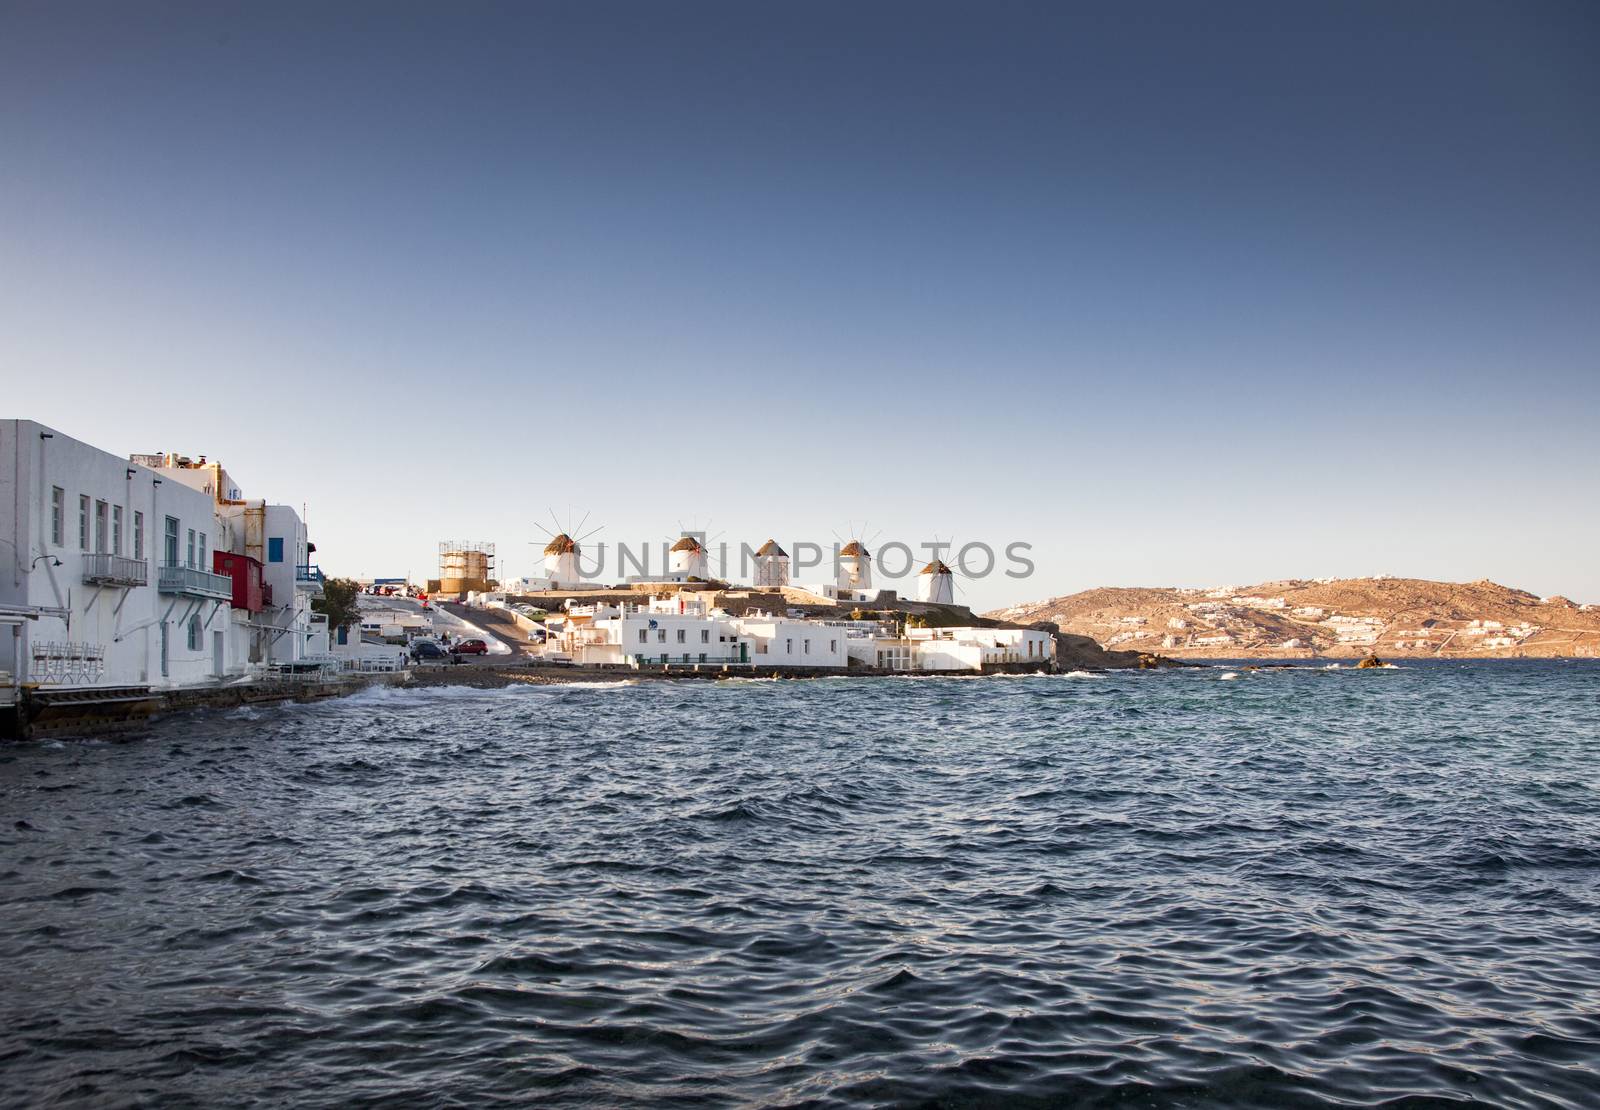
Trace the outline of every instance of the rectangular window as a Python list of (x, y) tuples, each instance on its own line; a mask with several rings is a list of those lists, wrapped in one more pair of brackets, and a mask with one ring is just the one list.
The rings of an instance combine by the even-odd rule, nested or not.
[(168, 516), (165, 520), (164, 527), (164, 565), (171, 567), (179, 566), (179, 522), (177, 518)]
[(707, 662), (707, 653), (699, 653), (698, 662), (703, 663)]
[(112, 508), (112, 554), (119, 556), (123, 553), (123, 507), (115, 504)]
[(192, 529), (187, 530), (186, 565), (190, 568), (196, 567), (196, 531)]
[(198, 565), (201, 569), (208, 570), (210, 569), (208, 561), (207, 551), (208, 543), (207, 536), (203, 531), (198, 534)]
[(785, 655), (793, 655), (793, 639), (789, 637), (786, 641)]
[(640, 628), (638, 636), (639, 643), (648, 643), (648, 630)]
[(690, 653), (685, 652), (682, 656), (682, 663), (690, 663)]
[(658, 629), (657, 640), (658, 643), (666, 643), (666, 629)]
[(108, 553), (108, 541), (109, 507), (106, 501), (96, 501), (95, 506), (94, 532), (95, 552), (101, 554)]
[(64, 525), (65, 501), (65, 490), (60, 487), (52, 487), (52, 494), (51, 537), (53, 545), (64, 546), (65, 540)]
[(833, 639), (829, 641), (829, 654), (837, 654), (837, 639)]
[(810, 655), (810, 646), (811, 642), (808, 638), (803, 641), (803, 654)]
[(190, 618), (188, 625), (188, 648), (192, 651), (198, 651), (201, 647), (201, 623), (198, 613)]
[(135, 511), (133, 525), (133, 557), (141, 561), (144, 557), (144, 516), (142, 511)]
[(90, 498), (85, 495), (79, 495), (79, 549), (85, 551), (89, 550), (89, 526)]
[(659, 662), (665, 665), (668, 661), (668, 654), (662, 653), (659, 657)]
[(681, 628), (677, 630), (677, 642), (681, 644), (686, 642), (686, 630)]
[(701, 630), (701, 643), (710, 643), (710, 630)]
[(268, 539), (268, 562), (276, 563), (280, 563), (284, 561), (284, 541), (282, 537), (273, 537)]

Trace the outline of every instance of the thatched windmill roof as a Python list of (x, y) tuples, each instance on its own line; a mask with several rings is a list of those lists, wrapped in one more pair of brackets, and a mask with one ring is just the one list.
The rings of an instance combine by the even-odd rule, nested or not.
[(703, 551), (703, 546), (695, 537), (686, 535), (678, 540), (671, 548), (670, 551), (675, 552), (683, 551), (694, 552)]
[(561, 533), (553, 538), (544, 548), (544, 555), (561, 555), (577, 552), (577, 545), (566, 533)]
[(870, 553), (866, 549), (859, 541), (852, 541), (840, 549), (840, 556), (870, 557)]
[(920, 572), (922, 574), (953, 574), (952, 569), (941, 560), (936, 559), (924, 567)]
[(769, 539), (757, 552), (757, 556), (771, 556), (788, 557), (786, 552), (773, 539)]

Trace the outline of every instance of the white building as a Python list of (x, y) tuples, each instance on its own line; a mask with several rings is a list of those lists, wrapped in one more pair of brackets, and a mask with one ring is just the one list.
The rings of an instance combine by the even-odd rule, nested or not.
[(977, 672), (986, 668), (1017, 664), (1052, 665), (1055, 658), (1056, 639), (1052, 633), (1043, 630), (965, 627), (944, 628), (909, 628), (903, 637), (885, 635), (848, 641), (851, 656), (864, 664), (888, 670), (918, 672)]
[(816, 621), (750, 614), (733, 620), (734, 625), (749, 645), (749, 660), (758, 666), (811, 667), (845, 668), (850, 664), (845, 627)]
[(749, 647), (725, 612), (708, 612), (701, 603), (681, 597), (654, 599), (645, 604), (571, 605), (565, 613), (547, 618), (544, 655), (583, 665), (622, 666), (748, 664)]
[(523, 576), (504, 580), (500, 584), (500, 592), (509, 596), (515, 596), (526, 595), (550, 590), (554, 588), (553, 580), (548, 577)]
[(135, 461), (150, 467), (165, 480), (178, 482), (212, 496), (219, 535), (212, 549), (241, 555), (254, 567), (243, 568), (246, 574), (259, 577), (267, 619), (258, 623), (250, 650), (249, 661), (289, 664), (304, 660), (313, 637), (310, 602), (321, 595), (324, 578), (319, 567), (309, 561), (315, 547), (309, 543), (306, 526), (291, 506), (244, 498), (239, 488), (219, 463), (208, 463), (203, 455), (195, 460), (175, 454), (134, 456)]
[[(0, 648), (0, 669), (10, 673), (13, 684), (36, 683), (43, 690), (87, 687), (157, 689), (214, 684), (260, 674), (271, 660), (302, 654), (314, 638), (305, 609), (317, 583), (296, 575), (309, 549), (297, 517), (262, 510), (253, 516), (221, 467), (163, 456), (126, 460), (28, 420), (7, 420), (0, 425), (0, 609), (23, 615)], [(273, 566), (248, 553), (252, 524), (260, 524), (262, 537), (277, 535), (282, 566)]]

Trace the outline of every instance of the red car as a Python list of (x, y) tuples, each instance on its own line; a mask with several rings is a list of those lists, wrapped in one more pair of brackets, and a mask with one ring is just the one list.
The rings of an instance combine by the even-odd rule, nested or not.
[(467, 639), (452, 643), (449, 649), (452, 655), (482, 655), (488, 653), (488, 647), (484, 640), (478, 639)]

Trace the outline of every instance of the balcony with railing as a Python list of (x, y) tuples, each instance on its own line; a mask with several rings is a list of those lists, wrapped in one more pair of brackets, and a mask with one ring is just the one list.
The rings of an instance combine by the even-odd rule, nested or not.
[(317, 565), (298, 565), (296, 569), (296, 588), (308, 590), (314, 594), (318, 595), (322, 593), (325, 580), (324, 574)]
[(229, 575), (215, 574), (198, 568), (181, 566), (161, 566), (159, 573), (159, 592), (183, 596), (231, 601), (233, 596), (233, 580)]
[(136, 587), (149, 585), (148, 561), (103, 553), (82, 556), (83, 580), (85, 584)]

